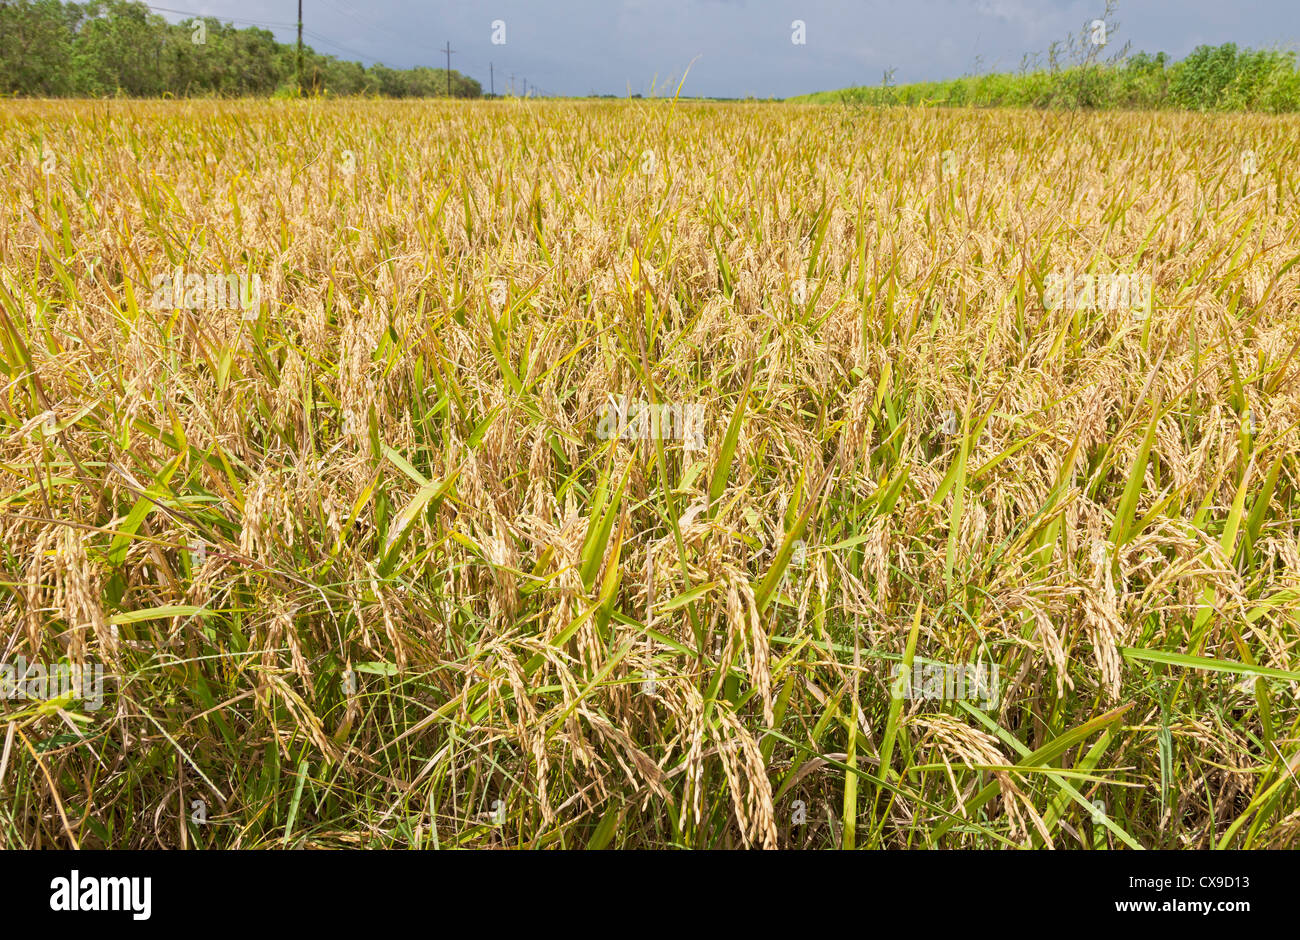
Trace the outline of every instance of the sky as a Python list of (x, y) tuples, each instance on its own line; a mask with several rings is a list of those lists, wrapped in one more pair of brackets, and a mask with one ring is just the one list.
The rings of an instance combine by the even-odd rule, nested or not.
[[(1044, 57), (1049, 46), (1103, 15), (1106, 0), (302, 0), (305, 42), (320, 53), (398, 68), (446, 65), (445, 44), (451, 43), (451, 67), (480, 81), (485, 91), (532, 90), (558, 95), (651, 93), (652, 88), (674, 90), (685, 73), (684, 95), (768, 98), (881, 82), (889, 68), (896, 84), (1019, 69), (1026, 55)], [(1300, 50), (1300, 0), (1120, 0), (1107, 37), (1107, 54), (1130, 42), (1134, 51), (1166, 52), (1179, 59), (1202, 43)], [(149, 5), (174, 23), (191, 14), (211, 15), (239, 26), (266, 25), (282, 42), (295, 39), (296, 0), (161, 0), (166, 6)], [(802, 43), (797, 43), (796, 20), (803, 22)]]

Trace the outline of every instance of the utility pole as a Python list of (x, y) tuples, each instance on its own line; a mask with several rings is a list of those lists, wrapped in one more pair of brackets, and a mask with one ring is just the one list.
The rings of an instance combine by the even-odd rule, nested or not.
[(302, 34), (303, 30), (302, 9), (302, 0), (298, 0), (297, 37), (297, 58), (296, 62), (298, 91), (300, 98), (303, 94), (303, 81), (302, 77), (303, 59), (303, 49)]
[(490, 69), (490, 93), (492, 97), (495, 97), (494, 88), (494, 80), (493, 65), (490, 61), (489, 65)]
[(515, 77), (513, 73), (511, 73), (509, 83), (510, 94), (513, 95), (514, 91), (513, 85)]
[(454, 51), (450, 48), (450, 44), (448, 40), (445, 51), (447, 58), (447, 94), (450, 99), (451, 95), (451, 65), (450, 67), (451, 56)]

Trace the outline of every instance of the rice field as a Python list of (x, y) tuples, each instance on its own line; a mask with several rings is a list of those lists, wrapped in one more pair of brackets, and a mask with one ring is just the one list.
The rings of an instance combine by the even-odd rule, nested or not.
[(23, 848), (1283, 848), (1300, 838), (1300, 267), (1300, 117), (948, 110), (654, 100), (481, 102), (0, 102), (0, 693), (0, 847)]

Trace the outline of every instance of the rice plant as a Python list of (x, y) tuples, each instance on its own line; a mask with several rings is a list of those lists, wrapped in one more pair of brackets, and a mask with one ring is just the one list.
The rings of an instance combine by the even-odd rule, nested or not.
[(858, 109), (819, 105), (513, 101), (0, 102), (0, 178), (0, 644), (0, 844), (6, 847), (1121, 848), (1284, 847), (1300, 833), (1300, 541), (1299, 118), (1255, 115)]

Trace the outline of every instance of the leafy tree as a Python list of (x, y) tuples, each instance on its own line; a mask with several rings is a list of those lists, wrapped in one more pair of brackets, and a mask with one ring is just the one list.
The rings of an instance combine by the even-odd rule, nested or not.
[(66, 4), (53, 0), (16, 0), (2, 0), (0, 7), (0, 93), (57, 96), (75, 93), (74, 73), (60, 64), (71, 61), (79, 23), (83, 16), (82, 9), (75, 4)]
[(124, 0), (93, 0), (85, 6), (87, 17), (77, 35), (73, 59), (80, 77), (79, 91), (96, 95), (156, 96), (164, 90), (162, 57), (164, 36), (169, 27), (164, 18), (150, 12), (145, 5)]
[[(256, 28), (238, 29), (213, 17), (192, 18), (173, 25), (135, 0), (91, 0), (83, 5), (57, 0), (0, 0), (0, 94), (55, 96), (143, 96), (176, 95), (259, 96), (296, 95), (296, 46), (277, 42), (271, 32)], [(310, 95), (380, 95), (396, 97), (446, 96), (448, 84), (446, 70), (423, 67), (400, 71), (377, 64), (370, 69), (304, 48), (303, 91)], [(481, 97), (481, 84), (452, 70), (451, 93), (458, 97)]]

